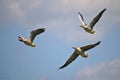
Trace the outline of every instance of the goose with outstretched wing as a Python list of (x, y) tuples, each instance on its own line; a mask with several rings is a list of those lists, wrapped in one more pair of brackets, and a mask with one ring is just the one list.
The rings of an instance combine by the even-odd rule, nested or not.
[(96, 32), (94, 31), (93, 30), (94, 25), (98, 22), (102, 15), (103, 15), (104, 11), (106, 11), (106, 8), (105, 8), (100, 12), (99, 13), (90, 23), (91, 24), (86, 24), (82, 15), (79, 11), (78, 15), (79, 13), (79, 18), (82, 23), (83, 24), (79, 27), (81, 27), (87, 32), (91, 34), (94, 34)]
[(60, 67), (59, 69), (61, 69), (65, 67), (71, 63), (80, 55), (85, 58), (89, 57), (88, 56), (88, 53), (87, 55), (86, 51), (95, 47), (101, 43), (101, 41), (96, 42), (98, 43), (88, 45), (78, 48), (74, 46), (71, 48), (75, 49), (74, 53), (71, 55), (65, 63), (65, 64)]
[(31, 31), (30, 36), (27, 38), (23, 38), (22, 36), (18, 36), (18, 40), (25, 43), (27, 45), (33, 47), (35, 47), (35, 43), (33, 43), (33, 41), (37, 35), (43, 33), (45, 30), (45, 28), (42, 28), (38, 29)]

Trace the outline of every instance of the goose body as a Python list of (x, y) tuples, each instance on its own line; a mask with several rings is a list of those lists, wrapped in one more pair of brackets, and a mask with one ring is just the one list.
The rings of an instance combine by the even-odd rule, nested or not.
[(83, 24), (79, 27), (81, 27), (87, 32), (91, 34), (94, 34), (96, 32), (94, 31), (93, 30), (94, 25), (98, 22), (102, 15), (103, 15), (104, 11), (106, 11), (106, 8), (104, 9), (100, 12), (99, 13), (90, 23), (91, 24), (86, 24), (82, 15), (79, 11), (78, 15), (79, 13), (79, 18), (82, 23)]
[(31, 31), (30, 36), (27, 38), (23, 38), (22, 36), (18, 36), (18, 40), (25, 43), (25, 44), (29, 46), (34, 47), (36, 46), (34, 42), (33, 44), (33, 41), (37, 35), (43, 33), (45, 30), (45, 28), (41, 28), (39, 29), (38, 29)]
[(101, 43), (101, 41), (97, 42), (98, 43), (88, 45), (78, 48), (74, 46), (72, 48), (76, 50), (73, 52), (73, 53), (67, 60), (64, 64), (65, 65), (63, 65), (58, 69), (61, 69), (65, 67), (75, 60), (79, 55), (83, 57), (83, 58), (87, 58), (88, 57), (88, 53), (87, 55), (86, 51), (95, 47)]

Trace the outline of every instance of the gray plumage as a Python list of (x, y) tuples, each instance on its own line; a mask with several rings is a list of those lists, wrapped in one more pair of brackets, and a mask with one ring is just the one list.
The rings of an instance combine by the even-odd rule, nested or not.
[(101, 43), (101, 41), (98, 42), (94, 44), (87, 45), (79, 48), (77, 48), (73, 46), (73, 49), (75, 49), (74, 53), (71, 55), (65, 63), (65, 64), (60, 67), (59, 69), (61, 69), (65, 67), (71, 63), (80, 55), (85, 58), (89, 57), (88, 56), (88, 55), (85, 51), (89, 50), (95, 47)]
[(79, 13), (79, 18), (82, 23), (83, 24), (79, 27), (81, 27), (87, 32), (93, 34), (96, 32), (94, 31), (93, 30), (94, 25), (98, 22), (101, 17), (106, 10), (106, 8), (104, 9), (100, 12), (99, 13), (94, 19), (93, 17), (93, 20), (89, 23), (91, 24), (86, 24), (82, 15), (79, 11), (78, 15)]
[(31, 31), (29, 38), (32, 43), (33, 41), (37, 35), (43, 33), (45, 30), (45, 28), (41, 28), (39, 29), (38, 29)]
[(37, 35), (43, 33), (45, 30), (45, 28), (42, 28), (38, 29), (31, 31), (30, 36), (27, 38), (23, 38), (22, 36), (18, 36), (18, 40), (25, 43), (27, 45), (33, 47), (35, 47), (35, 43), (33, 43), (33, 41)]

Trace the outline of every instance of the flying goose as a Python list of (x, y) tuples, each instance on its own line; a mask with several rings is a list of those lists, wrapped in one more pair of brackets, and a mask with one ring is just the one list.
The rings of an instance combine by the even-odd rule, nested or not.
[(33, 47), (35, 47), (35, 43), (33, 43), (33, 41), (37, 35), (44, 32), (45, 30), (45, 28), (39, 28), (41, 29), (37, 29), (32, 31), (31, 32), (28, 38), (23, 38), (22, 36), (18, 36), (18, 40), (25, 43), (27, 45)]
[(65, 64), (60, 67), (59, 69), (61, 69), (65, 67), (71, 63), (73, 61), (80, 55), (84, 58), (87, 58), (88, 57), (88, 53), (87, 55), (86, 51), (95, 47), (101, 43), (101, 41), (96, 42), (98, 43), (88, 45), (78, 48), (74, 46), (71, 48), (75, 49), (74, 53), (71, 55), (65, 63)]
[(93, 30), (94, 25), (98, 22), (98, 21), (101, 17), (104, 12), (105, 10), (106, 12), (106, 8), (104, 8), (95, 18), (91, 21), (89, 25), (85, 23), (85, 22), (81, 13), (79, 11), (78, 15), (79, 13), (79, 18), (82, 23), (83, 24), (79, 27), (81, 27), (87, 32), (91, 34), (94, 34), (96, 32), (94, 31)]

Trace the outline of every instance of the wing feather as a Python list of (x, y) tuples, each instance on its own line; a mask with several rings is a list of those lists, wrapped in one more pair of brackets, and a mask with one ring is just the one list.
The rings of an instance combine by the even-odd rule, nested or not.
[(79, 18), (83, 25), (85, 25), (86, 24), (83, 17), (81, 13), (79, 11), (78, 15), (79, 13)]
[(101, 41), (96, 42), (98, 43), (88, 45), (86, 46), (81, 47), (81, 50), (86, 51), (95, 47), (101, 43)]
[(106, 12), (106, 8), (104, 9), (92, 20), (90, 24), (90, 26), (93, 30), (94, 25), (98, 22), (104, 12), (105, 10)]
[(37, 35), (44, 32), (45, 30), (45, 28), (41, 28), (39, 29), (38, 29), (31, 31), (29, 38), (32, 43), (33, 41)]
[(74, 61), (79, 55), (75, 53), (77, 52), (75, 50), (74, 52), (68, 59), (65, 63), (65, 64), (60, 67), (59, 69), (61, 69), (65, 67)]

